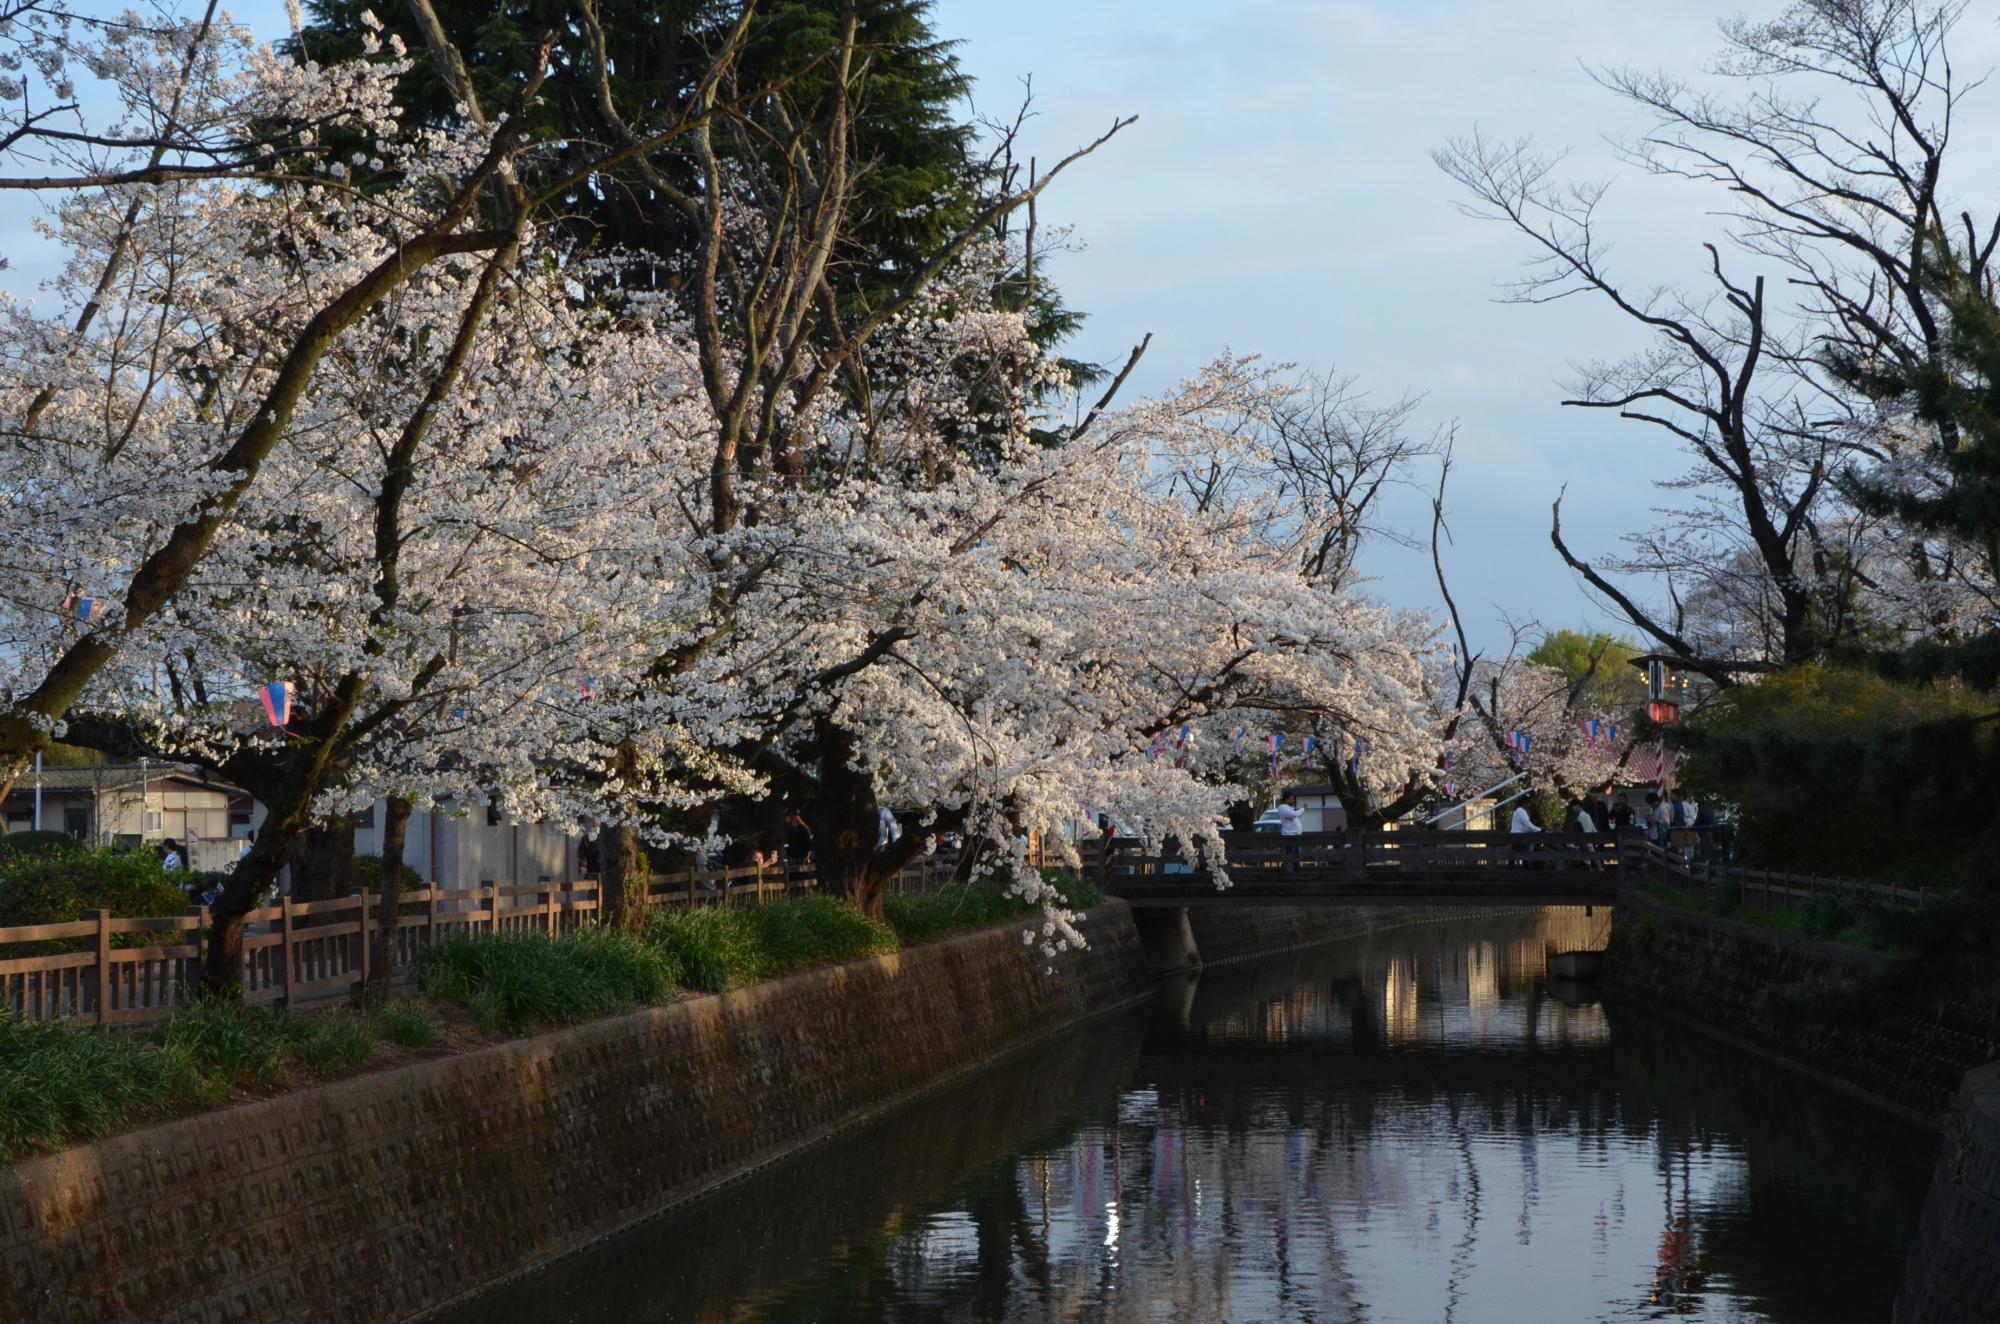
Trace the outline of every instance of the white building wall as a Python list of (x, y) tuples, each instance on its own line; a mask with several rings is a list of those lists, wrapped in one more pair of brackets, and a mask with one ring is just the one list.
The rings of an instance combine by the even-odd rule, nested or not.
[[(546, 824), (488, 824), (484, 808), (474, 807), (464, 814), (413, 812), (406, 832), (404, 862), (427, 880), (435, 879), (443, 888), (468, 888), (487, 882), (527, 885), (544, 876), (563, 882), (575, 881), (578, 838)], [(385, 805), (377, 802), (373, 826), (356, 828), (356, 854), (380, 855)]]

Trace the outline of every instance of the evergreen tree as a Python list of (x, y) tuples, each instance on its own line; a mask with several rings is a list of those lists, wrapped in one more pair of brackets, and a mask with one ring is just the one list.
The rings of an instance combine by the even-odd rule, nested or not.
[[(1972, 279), (1955, 263), (1939, 262), (1932, 277), (1948, 292), (1944, 301), (1950, 315), (1942, 356), (1910, 366), (1837, 357), (1832, 366), (1840, 377), (1873, 398), (1929, 426), (1937, 439), (1934, 456), (1945, 481), (1925, 486), (1898, 485), (1852, 474), (1844, 481), (1849, 494), (1866, 513), (1889, 517), (1924, 535), (1944, 538), (1970, 550), (1990, 596), (2000, 584), (2000, 312), (1992, 288)], [(1990, 612), (1979, 626), (1951, 630), (1869, 658), (1885, 675), (1919, 681), (1952, 679), (1978, 690), (2000, 690), (2000, 622)]]
[[(958, 64), (954, 42), (940, 38), (931, 25), (931, 0), (857, 0), (858, 40), (867, 57), (849, 94), (862, 104), (847, 152), (861, 166), (828, 279), (845, 315), (867, 309), (894, 292), (951, 235), (964, 229), (997, 190), (1010, 185), (1008, 159), (990, 152), (966, 114), (971, 83)], [(594, 145), (617, 141), (618, 128), (606, 118), (598, 95), (595, 26), (602, 31), (616, 103), (628, 119), (643, 106), (648, 123), (627, 123), (636, 132), (670, 121), (687, 107), (715, 48), (741, 12), (734, 0), (504, 0), (487, 5), (440, 0), (438, 18), (467, 61), (472, 83), (489, 105), (505, 105), (543, 38), (555, 35), (549, 75), (530, 113), (538, 136)], [(744, 102), (759, 119), (742, 134), (716, 136), (718, 153), (742, 152), (746, 140), (778, 154), (797, 126), (821, 124), (832, 89), (830, 58), (840, 47), (849, 0), (771, 0), (756, 9), (745, 50), (728, 75), (735, 92), (768, 91)], [(562, 223), (579, 243), (658, 257), (653, 268), (622, 271), (620, 280), (673, 287), (685, 276), (678, 259), (692, 248), (688, 217), (645, 172), (636, 168), (579, 182), (562, 201)], [(439, 124), (456, 114), (455, 99), (426, 53), (422, 30), (407, 7), (364, 0), (310, 0), (311, 23), (289, 43), (294, 55), (324, 62), (360, 53), (370, 11), (418, 58), (398, 92), (411, 126)], [(1074, 332), (1082, 321), (1046, 278), (1017, 271), (992, 292), (998, 306), (1034, 309), (1038, 343), (1050, 348)], [(651, 166), (669, 171), (664, 186), (690, 193), (700, 188), (700, 167), (684, 154), (655, 154)], [(560, 180), (572, 165), (565, 155), (551, 155), (536, 163), (550, 180)], [(1092, 365), (1065, 362), (1085, 382), (1100, 375)], [(810, 134), (804, 138), (808, 154), (825, 146)]]

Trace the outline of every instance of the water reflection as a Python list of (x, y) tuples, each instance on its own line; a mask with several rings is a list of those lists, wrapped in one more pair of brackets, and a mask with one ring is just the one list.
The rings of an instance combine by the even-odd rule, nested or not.
[(1190, 986), (1167, 987), (1149, 1013), (1092, 1027), (1035, 1058), (1000, 1069), (538, 1278), (462, 1319), (721, 1321), (1002, 1320), (1882, 1320), (1929, 1173), (1929, 1142), (1687, 1032), (1550, 987), (1543, 952), (1601, 939), (1602, 913), (1553, 912), (1421, 929), (1202, 976)]

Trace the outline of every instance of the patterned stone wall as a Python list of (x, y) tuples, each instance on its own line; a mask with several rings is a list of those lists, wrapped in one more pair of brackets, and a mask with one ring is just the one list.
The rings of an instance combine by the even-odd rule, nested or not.
[(1641, 895), (1620, 904), (1613, 930), (1604, 977), (1613, 992), (1744, 1044), (1934, 1129), (1949, 1110), (1966, 1071), (2000, 1057), (2000, 998), (1988, 993), (1926, 998), (1883, 991), (1886, 957), (1831, 943), (1804, 941), (1747, 924), (1681, 911)]
[(1091, 918), (1091, 949), (1058, 956), (1056, 977), (1011, 925), (847, 964), (202, 1115), (0, 1169), (0, 1320), (58, 1324), (127, 1320), (227, 1321), (332, 1320), (347, 1324), (405, 1319), (584, 1245), (1043, 1033), (1142, 996), (1150, 987), (1128, 912), (1116, 902)]
[(1896, 1303), (1894, 1324), (1995, 1324), (2000, 1321), (2000, 1062), (1968, 1073), (1948, 1128), (1946, 1141)]

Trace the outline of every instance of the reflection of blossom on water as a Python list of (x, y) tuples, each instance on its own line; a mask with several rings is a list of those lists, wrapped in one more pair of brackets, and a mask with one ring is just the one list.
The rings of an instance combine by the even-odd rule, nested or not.
[[(1542, 939), (1573, 947), (1570, 920), (1555, 917), (1518, 942), (1501, 923), (1375, 936), (1357, 957), (1305, 954), (1292, 962), (1202, 975), (1185, 1031), (1152, 1025), (1123, 1092), (1107, 1091), (1096, 1114), (1047, 1150), (1054, 1162), (1018, 1159), (996, 1195), (990, 1168), (953, 1198), (965, 1213), (928, 1221), (929, 1235), (891, 1225), (826, 1280), (856, 1306), (820, 1312), (739, 1310), (736, 1320), (992, 1320), (1020, 1324), (1057, 1319), (1442, 1321), (1697, 1318), (1803, 1324), (1810, 1316), (1776, 1313), (1737, 1275), (1742, 1244), (1725, 1264), (1715, 1219), (1766, 1212), (1748, 1156), (1730, 1132), (1694, 1127), (1678, 1094), (1673, 1122), (1648, 1090), (1672, 1072), (1614, 1072), (1602, 1007), (1558, 1008), (1543, 998)], [(1852, 1241), (1834, 1240), (1828, 1253), (1852, 1255)]]

